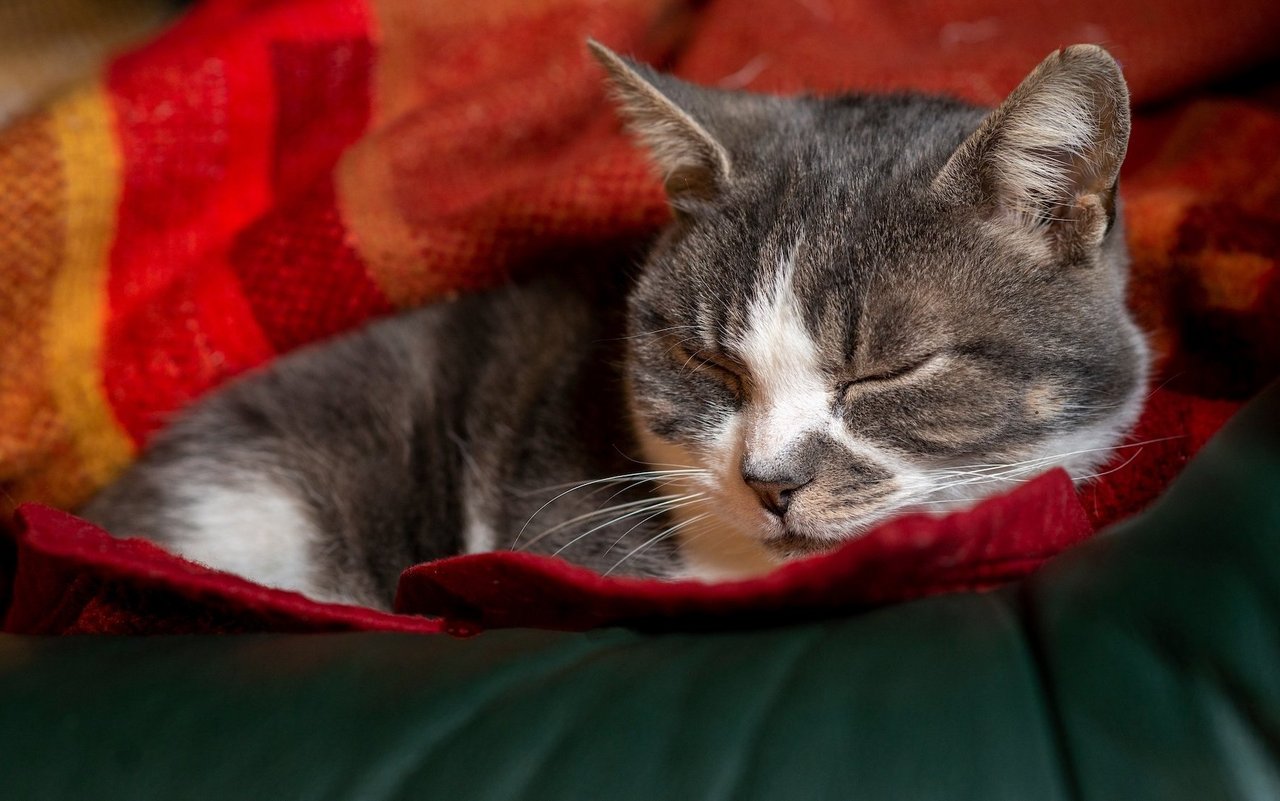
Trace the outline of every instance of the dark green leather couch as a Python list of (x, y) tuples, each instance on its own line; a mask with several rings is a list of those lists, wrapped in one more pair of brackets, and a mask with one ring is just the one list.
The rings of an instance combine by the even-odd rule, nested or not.
[(0, 637), (0, 798), (7, 799), (770, 799), (930, 799), (999, 801), (1280, 799), (1280, 389), (1273, 386), (1207, 447), (1154, 508), (1056, 560), (1029, 580), (998, 593), (939, 597), (845, 619), (747, 633), (655, 636), (614, 629), (584, 635), (504, 630), (468, 640), (383, 634), (128, 639)]

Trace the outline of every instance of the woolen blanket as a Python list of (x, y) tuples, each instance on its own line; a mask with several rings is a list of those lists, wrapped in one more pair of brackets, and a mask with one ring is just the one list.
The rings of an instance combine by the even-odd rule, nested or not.
[[(991, 587), (1022, 575), (1098, 528), (1144, 508), (1242, 401), (1280, 371), (1280, 79), (1280, 4), (1170, 0), (1159, 7), (1109, 2), (745, 0), (685, 4), (674, 0), (489, 0), (426, 3), (415, 0), (205, 0), (155, 41), (114, 59), (95, 77), (0, 133), (0, 479), (10, 532), (0, 543), (0, 608), (8, 631), (52, 633), (384, 629), (461, 632), (505, 624), (578, 628), (619, 623), (657, 628), (743, 626), (846, 611), (943, 591)], [(600, 269), (624, 269), (627, 254), (668, 219), (659, 181), (621, 131), (582, 42), (589, 36), (703, 84), (768, 92), (928, 90), (993, 105), (1052, 49), (1077, 42), (1103, 43), (1123, 64), (1135, 104), (1133, 137), (1121, 184), (1133, 262), (1131, 302), (1158, 353), (1158, 373), (1139, 429), (1097, 480), (1078, 491), (1055, 472), (964, 514), (893, 522), (840, 550), (755, 581), (718, 585), (603, 579), (556, 561), (508, 553), (450, 559), (405, 572), (396, 615), (318, 604), (181, 561), (142, 541), (114, 538), (55, 508), (73, 508), (123, 469), (173, 412), (232, 377), (297, 347), (401, 309), (589, 258)]]

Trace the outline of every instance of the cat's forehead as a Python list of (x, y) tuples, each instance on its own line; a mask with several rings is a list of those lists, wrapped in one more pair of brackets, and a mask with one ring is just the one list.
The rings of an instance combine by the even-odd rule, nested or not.
[(677, 297), (706, 336), (722, 343), (740, 340), (751, 326), (754, 312), (775, 301), (784, 290), (787, 303), (817, 344), (837, 358), (849, 358), (868, 327), (876, 329), (876, 343), (880, 349), (926, 335), (946, 318), (953, 301), (940, 274), (948, 269), (944, 247), (922, 246), (926, 231), (902, 231), (903, 221), (879, 218), (867, 210), (855, 212), (829, 204), (814, 203), (801, 212), (776, 209), (774, 214), (746, 215), (690, 239), (675, 257), (674, 279), (684, 287)]
[[(804, 151), (740, 179), (719, 204), (688, 219), (651, 262), (652, 279), (643, 295), (673, 323), (696, 326), (704, 343), (722, 346), (742, 337), (751, 322), (750, 310), (773, 295), (783, 274), (798, 316), (826, 359), (851, 359), (859, 346), (885, 353), (919, 348), (967, 322), (998, 325), (1003, 313), (999, 294), (1022, 279), (1007, 267), (1023, 257), (1009, 243), (985, 231), (972, 211), (945, 205), (930, 190), (927, 176), (935, 169), (926, 156), (917, 154), (919, 169), (889, 169), (890, 161), (836, 160), (828, 155), (806, 160)], [(1034, 303), (1028, 294), (1022, 305)]]
[(822, 230), (803, 230), (789, 250), (764, 261), (774, 269), (754, 282), (752, 307), (779, 297), (780, 288), (785, 285), (787, 302), (793, 304), (815, 344), (830, 357), (844, 362), (859, 355), (909, 350), (921, 342), (943, 335), (959, 298), (946, 290), (943, 282), (925, 277), (939, 267), (925, 262), (929, 255), (906, 248), (868, 251), (866, 239), (859, 248), (842, 239), (824, 238)]

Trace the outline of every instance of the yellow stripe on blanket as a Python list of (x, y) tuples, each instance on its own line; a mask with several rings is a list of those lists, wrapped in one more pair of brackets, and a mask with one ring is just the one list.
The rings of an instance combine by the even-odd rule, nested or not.
[(111, 109), (104, 84), (95, 81), (52, 107), (53, 129), (61, 153), (66, 192), (66, 229), (64, 258), (53, 287), (45, 338), (50, 387), (89, 485), (84, 491), (93, 491), (111, 480), (130, 461), (135, 447), (115, 418), (103, 390), (101, 358), (108, 305), (107, 290), (110, 253), (116, 228), (122, 173), (121, 157)]

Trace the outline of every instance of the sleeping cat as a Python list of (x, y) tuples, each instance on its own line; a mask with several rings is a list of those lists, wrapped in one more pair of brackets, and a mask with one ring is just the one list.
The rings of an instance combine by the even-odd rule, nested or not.
[(390, 607), (400, 571), (412, 564), (454, 554), (512, 548), (559, 556), (606, 573), (664, 577), (731, 577), (758, 573), (789, 557), (823, 551), (904, 510), (951, 510), (1057, 465), (1084, 481), (1109, 457), (1138, 415), (1148, 368), (1147, 347), (1124, 305), (1127, 259), (1115, 188), (1129, 133), (1128, 92), (1116, 62), (1100, 47), (1077, 46), (1049, 55), (995, 111), (919, 95), (783, 98), (699, 88), (631, 62), (592, 42), (628, 124), (661, 168), (674, 216), (632, 281), (605, 271), (560, 271), (543, 279), (424, 308), (287, 356), (198, 402), (159, 436), (140, 460), (81, 512), (118, 535), (144, 535), (193, 560), (323, 600)]

